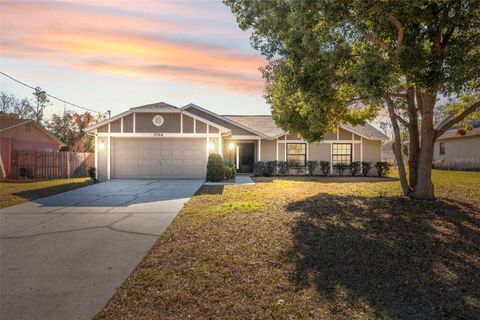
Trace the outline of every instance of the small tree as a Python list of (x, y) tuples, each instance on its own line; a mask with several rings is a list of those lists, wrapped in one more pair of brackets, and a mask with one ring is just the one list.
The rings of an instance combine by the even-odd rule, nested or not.
[(33, 93), (34, 97), (32, 100), (32, 119), (39, 123), (42, 123), (44, 116), (44, 110), (49, 104), (50, 106), (50, 102), (46, 93), (46, 92), (39, 87), (36, 87), (34, 92)]

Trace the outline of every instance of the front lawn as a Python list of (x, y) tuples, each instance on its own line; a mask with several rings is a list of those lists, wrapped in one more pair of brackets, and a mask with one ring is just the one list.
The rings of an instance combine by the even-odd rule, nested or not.
[(29, 182), (0, 182), (0, 208), (4, 208), (10, 206), (28, 201), (55, 194), (71, 190), (91, 184), (91, 179), (87, 178), (73, 178), (71, 179), (62, 179), (48, 180)]
[(401, 197), (399, 182), (394, 178), (258, 178), (256, 186), (240, 186), (236, 185), (203, 187), (188, 203), (174, 222), (103, 310), (97, 315), (96, 319), (474, 319), (480, 316), (480, 173), (436, 171), (434, 177), (439, 200), (435, 201), (414, 201)]

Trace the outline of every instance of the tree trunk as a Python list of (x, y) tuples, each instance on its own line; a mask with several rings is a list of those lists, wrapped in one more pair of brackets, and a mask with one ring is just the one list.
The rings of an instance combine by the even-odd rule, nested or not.
[[(415, 102), (415, 93), (416, 89), (413, 85), (409, 85), (407, 89), (407, 107), (409, 119), (408, 127), (409, 137), (409, 162), (408, 160), (409, 168), (409, 185), (411, 189), (415, 188), (415, 185), (417, 181), (418, 169), (418, 161), (420, 149), (419, 132), (418, 123), (417, 121), (418, 117), (418, 113), (417, 108)], [(408, 78), (407, 76), (407, 81), (409, 81)]]
[(436, 99), (436, 94), (427, 93), (422, 94), (423, 106), (421, 124), (421, 141), (418, 159), (417, 162), (417, 178), (414, 184), (413, 190), (408, 194), (413, 198), (417, 199), (430, 200), (435, 199), (434, 188), (431, 177), (432, 171), (433, 152), (435, 139), (435, 132), (433, 126), (433, 109)]

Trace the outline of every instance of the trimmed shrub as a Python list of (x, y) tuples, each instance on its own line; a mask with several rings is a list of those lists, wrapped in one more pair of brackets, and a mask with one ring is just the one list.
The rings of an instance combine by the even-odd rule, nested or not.
[(224, 172), (225, 180), (231, 180), (235, 178), (235, 169), (232, 167), (225, 166), (224, 168)]
[(320, 169), (323, 175), (326, 176), (329, 174), (330, 169), (330, 165), (329, 161), (320, 161)]
[(265, 162), (261, 161), (259, 161), (254, 163), (253, 175), (256, 176), (265, 176)]
[(318, 161), (310, 160), (311, 161), (307, 161), (307, 163), (308, 175), (313, 176), (314, 174), (315, 169), (319, 166), (319, 162)]
[(266, 161), (265, 164), (265, 168), (264, 175), (269, 177), (274, 175), (276, 173), (276, 169), (277, 165), (276, 161)]
[(359, 161), (356, 161), (352, 162), (350, 168), (352, 177), (353, 176), (358, 175), (360, 173), (361, 169), (361, 163)]
[(389, 173), (390, 169), (390, 165), (386, 162), (376, 162), (375, 165), (376, 170), (377, 168), (377, 173), (379, 177), (383, 177), (387, 175)]
[(210, 154), (208, 159), (207, 168), (207, 181), (217, 182), (225, 180), (224, 179), (225, 175), (224, 164), (222, 156), (218, 154)]
[(97, 181), (96, 174), (96, 168), (94, 167), (89, 167), (88, 172), (89, 177), (95, 182)]
[(288, 165), (287, 161), (276, 161), (277, 169), (277, 174), (281, 176), (285, 176), (287, 173), (288, 169)]
[(225, 161), (224, 164), (225, 167), (234, 168), (234, 166), (232, 162), (230, 161)]
[(339, 163), (339, 164), (334, 165), (334, 167), (333, 167), (335, 171), (338, 175), (343, 175), (346, 170), (350, 169), (350, 165), (348, 164), (343, 163)]
[(361, 162), (362, 168), (362, 175), (364, 176), (368, 176), (369, 173), (371, 169), (371, 163), (369, 162)]

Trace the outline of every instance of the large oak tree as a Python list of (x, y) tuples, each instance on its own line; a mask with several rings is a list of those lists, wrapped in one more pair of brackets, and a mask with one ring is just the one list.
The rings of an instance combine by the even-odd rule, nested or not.
[[(225, 0), (243, 30), (252, 30), (252, 44), (268, 58), (269, 64), (262, 69), (266, 82), (266, 97), (271, 106), (274, 119), (283, 129), (297, 132), (310, 141), (321, 140), (326, 132), (333, 129), (340, 123), (360, 124), (374, 117), (380, 108), (387, 107), (395, 136), (394, 151), (398, 163), (401, 183), (404, 194), (418, 199), (434, 199), (434, 190), (431, 178), (434, 141), (453, 125), (465, 120), (474, 113), (480, 113), (480, 1), (429, 1), (411, 0), (397, 1), (279, 0), (275, 1)], [(453, 101), (450, 107), (453, 116), (439, 127), (433, 127), (434, 108), (440, 97), (444, 101)], [(409, 133), (408, 179), (401, 152), (400, 131), (403, 126)]]

